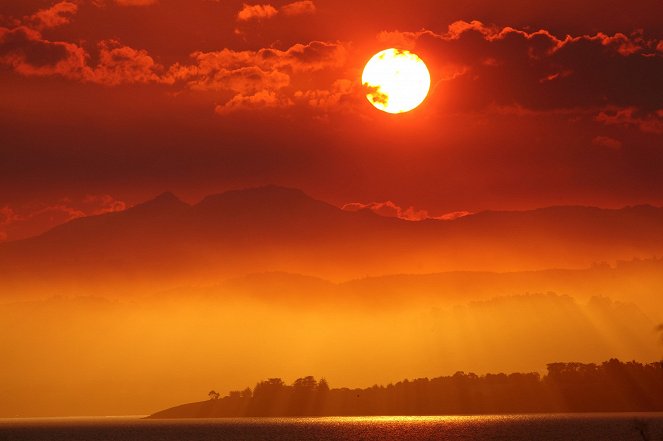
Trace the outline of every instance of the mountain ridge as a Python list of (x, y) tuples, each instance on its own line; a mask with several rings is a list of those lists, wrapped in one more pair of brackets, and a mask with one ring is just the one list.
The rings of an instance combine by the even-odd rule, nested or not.
[(586, 205), (554, 205), (529, 209), (507, 210), (495, 210), (491, 209), (478, 211), (461, 217), (449, 219), (428, 218), (417, 221), (407, 220), (396, 217), (387, 216), (374, 212), (369, 208), (349, 211), (310, 196), (300, 189), (275, 185), (265, 185), (210, 194), (202, 198), (199, 202), (191, 204), (183, 201), (171, 191), (164, 191), (153, 198), (129, 207), (124, 210), (86, 216), (76, 218), (55, 226), (48, 230), (31, 237), (0, 243), (0, 248), (8, 244), (28, 240), (48, 234), (50, 231), (71, 223), (81, 223), (84, 219), (116, 217), (122, 214), (131, 214), (168, 209), (183, 209), (209, 211), (232, 202), (246, 201), (248, 196), (256, 202), (270, 206), (276, 207), (275, 202), (281, 202), (286, 201), (295, 206), (294, 201), (303, 202), (313, 206), (324, 207), (330, 212), (368, 215), (372, 218), (390, 219), (400, 223), (418, 223), (433, 224), (466, 223), (474, 221), (479, 218), (489, 218), (503, 216), (518, 216), (524, 214), (534, 214), (532, 215), (573, 213), (612, 214), (618, 213), (639, 214), (658, 212), (663, 212), (663, 207), (647, 204), (626, 205), (618, 208), (609, 208)]
[(300, 190), (275, 186), (266, 186), (211, 195), (194, 204), (186, 204), (169, 191), (122, 211), (75, 219), (32, 238), (0, 244), (0, 289), (7, 280), (13, 290), (24, 291), (28, 285), (48, 286), (64, 280), (75, 284), (131, 282), (158, 280), (157, 290), (185, 284), (204, 284), (247, 273), (279, 271), (313, 275), (332, 280), (345, 280), (366, 276), (400, 273), (430, 273), (456, 271), (520, 271), (553, 268), (584, 268), (596, 262), (648, 258), (663, 254), (663, 208), (643, 205), (612, 209), (578, 206), (562, 206), (522, 211), (486, 211), (452, 220), (429, 220), (416, 222), (381, 216), (372, 212), (350, 212), (310, 197)]

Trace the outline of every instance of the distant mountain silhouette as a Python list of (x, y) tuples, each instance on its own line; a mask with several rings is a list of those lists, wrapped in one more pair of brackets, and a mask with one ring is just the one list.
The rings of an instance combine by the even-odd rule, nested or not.
[(479, 270), (500, 271), (589, 266), (592, 262), (647, 257), (663, 254), (663, 208), (640, 206), (617, 209), (602, 209), (586, 207), (554, 207), (528, 211), (488, 211), (448, 221), (432, 220), (413, 222), (383, 217), (367, 211), (348, 212), (308, 196), (299, 190), (268, 186), (208, 196), (195, 206), (184, 203), (171, 193), (165, 193), (152, 200), (120, 212), (76, 219), (30, 239), (0, 244), (0, 287), (17, 293), (55, 285), (83, 287), (92, 283), (107, 286), (118, 283), (132, 283), (138, 290), (148, 286), (153, 290), (184, 284), (206, 283), (245, 273), (279, 271), (309, 274), (335, 280), (394, 273), (425, 273), (458, 270)]
[(486, 300), (501, 296), (510, 296), (531, 293), (558, 293), (585, 300), (594, 297), (608, 297), (623, 302), (634, 302), (650, 313), (651, 317), (663, 321), (662, 302), (658, 294), (663, 291), (663, 259), (649, 259), (618, 262), (614, 267), (604, 264), (581, 269), (559, 269), (512, 272), (463, 271), (428, 274), (399, 274), (359, 278), (339, 283), (333, 283), (322, 278), (281, 272), (255, 273), (230, 278), (221, 282), (201, 287), (184, 286), (159, 292), (157, 296), (176, 298), (182, 297), (250, 299), (265, 303), (302, 308), (339, 308), (356, 307), (374, 309), (392, 309), (414, 304), (439, 305), (453, 305), (472, 300)]

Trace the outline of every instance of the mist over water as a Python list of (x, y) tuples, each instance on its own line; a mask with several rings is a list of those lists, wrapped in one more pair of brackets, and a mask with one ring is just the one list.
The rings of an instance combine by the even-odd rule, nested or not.
[(435, 308), (428, 302), (386, 307), (321, 305), (305, 299), (305, 289), (295, 293), (289, 307), (274, 301), (242, 300), (215, 297), (183, 300), (186, 296), (169, 299), (118, 301), (91, 298), (59, 299), (0, 306), (0, 346), (10, 353), (1, 366), (0, 388), (8, 399), (0, 398), (0, 417), (149, 414), (179, 404), (205, 400), (211, 388), (224, 394), (249, 387), (266, 378), (278, 377), (289, 383), (307, 374), (328, 379), (330, 387), (369, 387), (410, 379), (451, 375), (458, 371), (478, 373), (544, 372), (548, 363), (560, 361), (601, 362), (609, 359), (655, 361), (660, 353), (654, 326), (639, 310), (609, 301), (586, 303), (558, 295), (517, 296), (454, 306), (437, 302)]
[(52, 441), (80, 441), (93, 439), (99, 441), (236, 441), (246, 440), (295, 441), (322, 441), (361, 440), (369, 441), (478, 440), (489, 441), (493, 440), (586, 441), (626, 441), (657, 440), (663, 438), (663, 414), (657, 413), (603, 415), (521, 415), (421, 417), (286, 418), (282, 419), (260, 418), (201, 420), (149, 421), (136, 418), (78, 419), (46, 419), (0, 420), (0, 439), (11, 441), (35, 440)]

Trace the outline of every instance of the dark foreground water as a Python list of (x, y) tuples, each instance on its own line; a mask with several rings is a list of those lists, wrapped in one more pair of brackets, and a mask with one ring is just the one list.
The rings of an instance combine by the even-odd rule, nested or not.
[(268, 419), (258, 418), (201, 420), (144, 420), (132, 418), (28, 419), (0, 420), (0, 441), (44, 440), (65, 441), (98, 440), (105, 441), (227, 441), (244, 440), (305, 441), (372, 440), (378, 441), (401, 440), (535, 440), (539, 441), (596, 440), (607, 441), (652, 440), (663, 441), (663, 414), (643, 414), (539, 415), (436, 417), (400, 417)]

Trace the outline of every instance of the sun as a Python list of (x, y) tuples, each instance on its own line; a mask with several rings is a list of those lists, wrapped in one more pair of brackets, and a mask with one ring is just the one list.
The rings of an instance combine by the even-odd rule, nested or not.
[(430, 89), (431, 80), (428, 68), (420, 57), (410, 51), (391, 48), (382, 51), (373, 56), (365, 66), (362, 76), (362, 83), (367, 92), (367, 98), (377, 109), (394, 114), (408, 112), (419, 106), (425, 99)]

